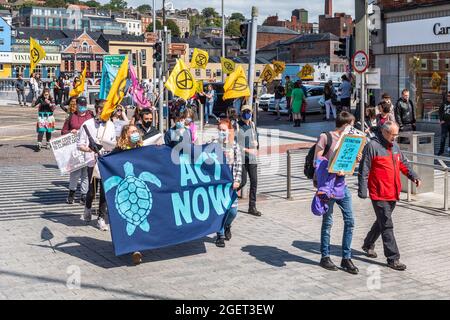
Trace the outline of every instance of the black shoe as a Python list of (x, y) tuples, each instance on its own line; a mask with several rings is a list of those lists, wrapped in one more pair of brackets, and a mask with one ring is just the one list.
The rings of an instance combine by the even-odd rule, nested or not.
[(75, 191), (70, 190), (69, 193), (68, 197), (66, 201), (68, 204), (72, 204), (74, 203)]
[(225, 238), (222, 236), (217, 236), (217, 240), (216, 238), (215, 244), (216, 246), (221, 248), (225, 247)]
[(36, 152), (40, 152), (42, 148), (42, 144), (41, 143), (37, 143), (35, 150)]
[(341, 264), (341, 268), (342, 266), (343, 270), (351, 274), (358, 274), (359, 270), (353, 263), (351, 259), (342, 259)]
[(338, 271), (338, 269), (336, 265), (331, 261), (330, 257), (323, 257), (320, 262), (320, 266), (330, 271)]
[(256, 216), (261, 216), (262, 214), (261, 212), (256, 209), (256, 207), (250, 207), (248, 211), (249, 214)]
[(225, 233), (224, 231), (225, 239), (225, 240), (229, 241), (232, 237), (231, 230), (231, 226), (227, 226), (226, 228), (225, 226)]
[(377, 258), (377, 254), (373, 248), (368, 248), (363, 246), (362, 249), (366, 254), (367, 257), (372, 258)]
[(398, 271), (403, 271), (407, 269), (406, 265), (402, 263), (398, 260), (388, 260), (387, 266), (391, 268)]
[(81, 205), (85, 205), (86, 201), (86, 195), (82, 194), (80, 199), (80, 203)]

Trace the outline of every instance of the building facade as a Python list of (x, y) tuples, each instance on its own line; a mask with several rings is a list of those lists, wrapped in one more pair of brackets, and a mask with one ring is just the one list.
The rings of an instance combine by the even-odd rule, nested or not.
[(142, 31), (142, 27), (141, 20), (139, 19), (135, 19), (118, 17), (114, 17), (115, 21), (116, 21), (124, 25), (125, 25), (126, 33), (130, 35), (134, 35), (138, 36), (143, 34)]
[(83, 16), (82, 10), (77, 9), (69, 10), (65, 8), (30, 7), (24, 7), (19, 10), (19, 15), (13, 18), (13, 25), (16, 27), (26, 27), (44, 29), (59, 29), (82, 30), (89, 27), (89, 19)]
[(277, 41), (285, 41), (296, 37), (300, 34), (297, 32), (283, 27), (263, 26), (258, 26), (257, 31), (258, 32), (257, 37), (257, 41), (256, 48), (259, 49)]
[(332, 33), (338, 37), (342, 38), (350, 36), (353, 34), (353, 19), (351, 16), (344, 13), (335, 13), (334, 16), (322, 15), (319, 16), (319, 33)]
[(374, 66), (381, 69), (381, 90), (376, 90), (376, 99), (384, 92), (388, 92), (395, 100), (400, 96), (403, 88), (409, 89), (411, 98), (415, 104), (417, 117), (423, 125), (435, 124), (437, 128), (439, 121), (438, 110), (446, 94), (450, 89), (450, 3), (446, 1), (404, 1), (380, 1), (380, 6), (382, 10), (382, 30), (378, 30), (377, 34), (372, 34), (372, 52), (375, 60)]

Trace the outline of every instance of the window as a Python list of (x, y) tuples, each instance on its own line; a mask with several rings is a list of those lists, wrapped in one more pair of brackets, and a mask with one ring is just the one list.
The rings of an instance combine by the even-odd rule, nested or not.
[(445, 59), (445, 69), (448, 70), (450, 69), (450, 59)]
[(71, 60), (73, 61), (70, 61), (70, 70), (73, 71), (75, 70), (75, 61)]
[(3, 32), (4, 31), (4, 27), (2, 26), (0, 26), (0, 32)]
[(56, 76), (56, 68), (54, 67), (51, 67), (47, 68), (47, 78), (54, 78), (52, 77)]
[(0, 39), (0, 45), (4, 45), (4, 39)]
[(211, 77), (211, 70), (210, 69), (206, 69), (206, 77), (209, 77), (207, 78)]
[(84, 70), (85, 66), (85, 61), (81, 61), (81, 70)]
[(97, 61), (96, 64), (96, 68), (97, 72), (100, 72), (102, 69), (102, 63), (101, 61)]
[(89, 46), (87, 42), (83, 42), (82, 47), (82, 52), (85, 53), (89, 53)]
[(220, 69), (217, 69), (216, 72), (217, 77), (221, 77), (222, 74)]
[(4, 71), (4, 67), (3, 64), (0, 64), (0, 71)]
[(199, 69), (195, 69), (195, 75), (196, 77), (200, 77), (201, 75), (201, 70)]
[(427, 64), (427, 59), (421, 59), (421, 68), (422, 70), (426, 70), (428, 69)]
[(64, 70), (66, 71), (70, 71), (70, 65), (68, 60), (65, 60), (64, 63)]
[(262, 71), (258, 70), (256, 72), (256, 77), (260, 77), (261, 72)]
[(438, 59), (434, 59), (432, 60), (433, 64), (433, 69), (434, 71), (438, 71), (439, 69), (439, 61)]

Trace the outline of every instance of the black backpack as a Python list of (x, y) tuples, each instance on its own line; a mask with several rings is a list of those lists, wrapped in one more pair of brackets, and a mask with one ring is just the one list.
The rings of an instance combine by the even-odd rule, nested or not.
[[(314, 164), (315, 149), (317, 144), (316, 142), (310, 149), (305, 159), (304, 172), (305, 176), (309, 179), (313, 179), (315, 171)], [(331, 147), (332, 143), (332, 137), (330, 133), (328, 132), (323, 132), (326, 134), (327, 138), (327, 143), (326, 145), (323, 153), (324, 155), (328, 153)]]

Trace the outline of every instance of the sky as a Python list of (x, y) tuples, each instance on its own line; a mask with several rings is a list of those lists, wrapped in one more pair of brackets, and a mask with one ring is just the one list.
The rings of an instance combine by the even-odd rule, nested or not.
[[(252, 6), (257, 6), (259, 11), (258, 23), (261, 24), (267, 16), (277, 14), (282, 19), (290, 19), (292, 10), (304, 8), (309, 11), (309, 22), (318, 22), (318, 15), (323, 14), (325, 0), (283, 0), (279, 1), (273, 0), (225, 0), (225, 14), (228, 15), (234, 12), (241, 12), (248, 18), (250, 18)], [(171, 1), (176, 9), (195, 8), (200, 10), (206, 7), (214, 7), (219, 14), (221, 10), (221, 0), (166, 0), (166, 3)], [(333, 12), (344, 12), (354, 17), (354, 0), (333, 0)], [(142, 4), (148, 4), (152, 5), (152, 0), (127, 0), (129, 6), (137, 7)], [(162, 0), (156, 0), (156, 8), (161, 8), (162, 4)], [(101, 0), (100, 3), (105, 3), (110, 2), (107, 0)]]

